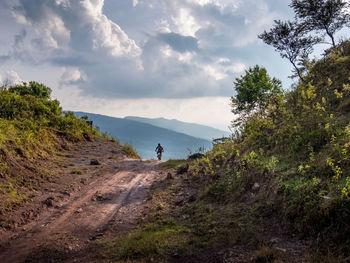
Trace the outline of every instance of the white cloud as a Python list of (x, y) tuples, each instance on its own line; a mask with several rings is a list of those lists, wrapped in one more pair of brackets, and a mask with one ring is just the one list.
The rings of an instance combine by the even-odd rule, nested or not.
[(10, 70), (5, 72), (4, 72), (1, 74), (0, 72), (0, 86), (2, 85), (9, 86), (14, 85), (21, 84), (23, 81), (16, 71)]
[[(18, 0), (19, 5), (15, 10), (16, 22), (22, 24), (26, 34), (15, 36), (18, 40), (9, 54), (14, 60), (37, 65), (46, 63), (65, 70), (58, 82), (57, 86), (76, 86), (84, 95), (105, 98), (188, 98), (212, 96), (230, 96), (232, 92), (232, 80), (250, 64), (240, 57), (239, 48), (232, 53), (226, 50), (234, 46), (240, 48), (257, 40), (257, 32), (262, 18), (268, 21), (272, 16), (264, 1), (242, 0), (179, 0), (169, 1), (147, 0), (130, 1), (127, 5), (119, 1), (89, 0)], [(113, 11), (106, 12), (113, 5)]]
[(195, 36), (195, 34), (201, 27), (194, 16), (191, 15), (191, 11), (189, 9), (185, 8), (180, 8), (175, 16), (172, 17), (174, 23), (177, 27), (178, 32), (183, 35), (188, 36)]
[[(70, 0), (60, 0), (42, 1), (38, 3), (34, 1), (20, 1), (21, 7), (12, 11), (14, 17), (18, 23), (25, 25), (34, 29), (36, 33), (35, 43), (42, 48), (61, 49), (66, 49), (69, 47), (75, 49), (79, 49), (79, 45), (95, 50), (104, 50), (113, 56), (127, 56), (136, 57), (140, 55), (141, 50), (137, 45), (134, 40), (130, 39), (126, 33), (122, 30), (118, 24), (110, 20), (103, 13), (104, 0), (84, 0), (80, 1)], [(33, 12), (33, 5), (37, 5), (37, 10)], [(74, 42), (71, 41), (71, 36), (74, 36)]]
[(106, 48), (110, 50), (111, 55), (116, 56), (129, 55), (133, 57), (136, 57), (140, 55), (141, 51), (137, 45), (134, 40), (130, 39), (126, 33), (120, 28), (120, 26), (109, 19), (102, 13), (102, 9), (104, 4), (104, 0), (85, 0), (80, 2), (81, 5), (85, 14), (84, 18), (87, 20), (83, 21), (88, 24), (92, 31), (93, 41), (93, 49)]
[(61, 70), (63, 70), (63, 74), (62, 72), (60, 83), (61, 81), (61, 85), (72, 85), (76, 84), (80, 82), (83, 82), (87, 80), (87, 75), (78, 68), (74, 67), (65, 67)]
[(134, 7), (137, 6), (138, 2), (138, 0), (133, 0), (133, 5)]

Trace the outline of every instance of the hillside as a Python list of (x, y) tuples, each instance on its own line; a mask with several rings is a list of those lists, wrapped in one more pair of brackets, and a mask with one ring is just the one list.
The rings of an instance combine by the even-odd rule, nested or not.
[(217, 138), (228, 137), (231, 135), (229, 132), (227, 132), (207, 126), (193, 123), (189, 123), (180, 121), (173, 119), (171, 120), (163, 118), (146, 118), (131, 116), (129, 116), (124, 118), (127, 119), (136, 121), (150, 124), (159, 127), (164, 128), (189, 135), (195, 137), (205, 139), (210, 141)]
[(93, 121), (94, 125), (98, 126), (102, 132), (106, 132), (115, 137), (123, 143), (128, 143), (132, 145), (140, 155), (143, 158), (155, 158), (155, 148), (159, 142), (164, 147), (165, 151), (163, 155), (164, 159), (175, 158), (175, 159), (182, 158), (186, 158), (190, 152), (195, 152), (201, 147), (207, 149), (211, 149), (211, 141), (193, 137), (188, 135), (145, 123), (128, 119), (118, 118), (95, 114), (80, 112), (75, 112), (76, 115), (80, 117), (86, 115)]
[[(314, 62), (305, 76), (305, 81), (301, 81), (291, 90), (285, 93), (277, 92), (271, 100), (257, 105), (262, 108), (253, 111), (238, 120), (238, 129), (235, 137), (218, 144), (201, 159), (169, 161), (160, 165), (170, 173), (166, 180), (160, 181), (152, 192), (153, 205), (152, 210), (139, 228), (122, 237), (101, 241), (102, 247), (98, 248), (99, 255), (111, 261), (128, 260), (139, 262), (151, 261), (155, 258), (163, 262), (297, 262), (320, 263), (349, 262), (350, 254), (350, 106), (350, 42), (346, 41), (333, 48), (327, 50), (321, 59)], [(265, 74), (265, 80), (272, 81)], [(245, 72), (251, 74), (254, 70)]]
[[(113, 150), (115, 154), (113, 158), (120, 159), (126, 156), (137, 158), (138, 156), (130, 146), (123, 146), (107, 137), (103, 138), (89, 123), (86, 119), (80, 119), (68, 112), (63, 112), (58, 101), (50, 99), (51, 89), (42, 84), (35, 82), (31, 82), (9, 87), (3, 87), (0, 91), (0, 216), (0, 236), (3, 237), (8, 231), (16, 228), (33, 219), (42, 209), (46, 198), (52, 197), (53, 193), (68, 193), (79, 187), (79, 181), (86, 182), (98, 169), (89, 166), (90, 159), (80, 160), (81, 156), (71, 157), (84, 149), (88, 154), (95, 147), (106, 144), (105, 148), (109, 151)], [(75, 158), (79, 159), (76, 166), (70, 162)], [(93, 152), (90, 158), (96, 158)]]

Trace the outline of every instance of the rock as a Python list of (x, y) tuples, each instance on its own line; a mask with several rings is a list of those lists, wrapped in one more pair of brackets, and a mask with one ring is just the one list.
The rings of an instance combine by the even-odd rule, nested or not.
[(98, 191), (92, 196), (91, 200), (94, 201), (100, 201), (111, 200), (111, 198), (104, 196)]
[(90, 134), (86, 133), (83, 133), (83, 136), (85, 140), (90, 142), (94, 141), (94, 137)]
[(48, 207), (53, 207), (54, 205), (54, 197), (48, 197), (47, 199), (42, 202)]
[(278, 244), (280, 241), (280, 239), (275, 237), (276, 238), (271, 238), (270, 241), (271, 244)]
[(61, 194), (67, 195), (70, 196), (71, 195), (69, 191), (65, 190), (66, 191), (62, 191)]
[(54, 208), (58, 209), (62, 208), (63, 205), (62, 204), (58, 204), (54, 206), (56, 207)]
[(84, 209), (80, 208), (79, 209), (74, 212), (76, 213), (80, 213), (84, 211), (82, 210)]
[(183, 165), (178, 168), (176, 174), (179, 174), (177, 175), (182, 174), (183, 174), (187, 172), (189, 168), (189, 164), (185, 164), (187, 165)]
[(173, 177), (171, 173), (169, 172), (168, 171), (166, 179), (171, 180), (169, 179), (173, 179)]
[(260, 184), (256, 183), (254, 183), (253, 187), (252, 185), (252, 190), (255, 191), (259, 190), (260, 188)]
[(182, 206), (184, 203), (184, 199), (183, 198), (179, 198), (175, 200), (175, 205), (178, 206)]
[(285, 253), (287, 252), (287, 250), (283, 248), (275, 247), (276, 249)]
[(196, 200), (196, 199), (195, 195), (191, 195), (188, 200), (189, 203), (195, 202)]
[(98, 160), (94, 159), (93, 159), (90, 161), (90, 165), (101, 165), (101, 164)]

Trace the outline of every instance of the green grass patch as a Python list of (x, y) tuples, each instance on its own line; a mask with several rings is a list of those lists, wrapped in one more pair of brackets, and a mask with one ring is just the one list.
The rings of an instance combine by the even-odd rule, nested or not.
[(183, 159), (170, 159), (165, 162), (159, 164), (159, 168), (160, 167), (164, 169), (175, 169), (181, 166), (186, 164), (187, 162), (188, 164), (188, 161)]
[(122, 150), (125, 155), (130, 158), (137, 159), (141, 159), (141, 158), (137, 152), (133, 147), (131, 144), (130, 144), (127, 143), (122, 146)]
[(111, 242), (104, 244), (108, 249), (104, 257), (113, 260), (137, 260), (146, 260), (147, 262), (155, 260), (164, 259), (175, 254), (184, 253), (184, 250), (189, 247), (189, 240), (188, 236), (191, 230), (177, 224), (173, 220), (156, 223), (152, 223), (147, 225), (141, 229), (136, 230), (125, 236), (119, 238)]

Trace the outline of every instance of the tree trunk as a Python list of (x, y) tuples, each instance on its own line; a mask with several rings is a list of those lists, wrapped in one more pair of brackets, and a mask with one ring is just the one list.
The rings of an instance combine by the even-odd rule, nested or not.
[(297, 73), (297, 74), (302, 82), (305, 83), (306, 83), (306, 82), (302, 75), (301, 74), (301, 73), (298, 67), (297, 67), (292, 59), (289, 59), (289, 60), (295, 69)]
[(333, 47), (335, 47), (336, 46), (335, 41), (333, 34), (330, 33), (328, 29), (328, 27), (325, 27), (326, 32), (327, 34), (331, 39)]

